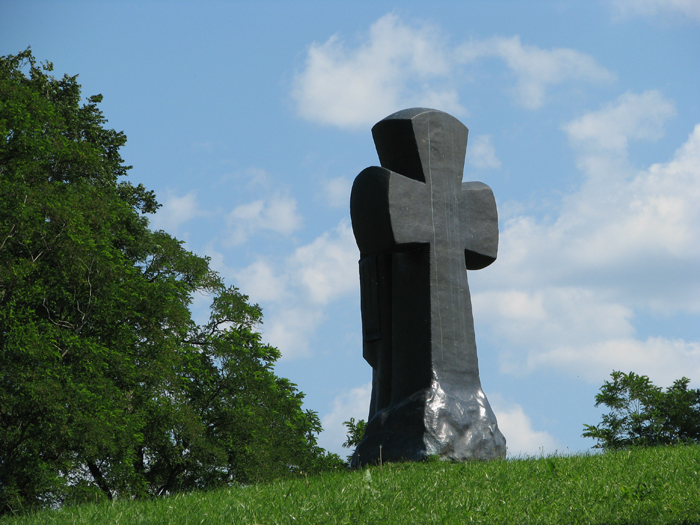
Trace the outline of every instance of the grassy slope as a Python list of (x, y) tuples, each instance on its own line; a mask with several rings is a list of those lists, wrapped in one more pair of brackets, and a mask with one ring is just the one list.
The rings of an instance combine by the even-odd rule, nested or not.
[(233, 488), (205, 493), (181, 495), (150, 501), (79, 506), (22, 517), (0, 519), (0, 525), (81, 524), (160, 524), (387, 523), (496, 523), (700, 524), (700, 446), (677, 446), (617, 452), (601, 455), (535, 458), (477, 463), (454, 464), (442, 462), (392, 465), (351, 472), (339, 472), (242, 488)]

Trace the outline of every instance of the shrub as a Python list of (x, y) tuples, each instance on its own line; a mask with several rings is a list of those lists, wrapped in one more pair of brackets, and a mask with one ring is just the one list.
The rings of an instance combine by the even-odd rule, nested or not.
[(598, 441), (594, 448), (617, 449), (633, 446), (652, 446), (676, 443), (700, 443), (700, 389), (688, 389), (690, 379), (684, 377), (678, 380), (664, 392), (661, 388), (654, 385), (647, 376), (613, 371), (611, 375), (613, 381), (606, 381), (596, 396), (596, 406), (604, 405), (612, 410), (603, 416), (602, 421), (599, 425), (584, 425), (583, 437), (591, 437)]

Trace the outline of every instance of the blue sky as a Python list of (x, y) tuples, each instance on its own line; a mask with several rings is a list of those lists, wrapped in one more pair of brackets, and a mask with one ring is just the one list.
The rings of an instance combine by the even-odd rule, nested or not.
[[(498, 205), (501, 237), (497, 262), (470, 275), (482, 383), (513, 455), (587, 450), (594, 442), (581, 438), (583, 423), (598, 423), (603, 410), (594, 408), (594, 395), (613, 369), (645, 374), (662, 387), (685, 375), (700, 388), (700, 2), (696, 0), (487, 1), (165, 2), (42, 2), (27, 0), (0, 4), (0, 55), (14, 54), (31, 45), (37, 59), (53, 61), (56, 75), (78, 74), (85, 96), (101, 93), (108, 126), (127, 133), (123, 159), (132, 166), (130, 179), (155, 191), (163, 206), (151, 223), (185, 241), (188, 249), (211, 257), (213, 267), (264, 308), (263, 338), (283, 352), (276, 372), (293, 380), (306, 395), (305, 406), (318, 412), (323, 422), (322, 446), (344, 455), (345, 419), (367, 417), (371, 368), (362, 360), (357, 251), (349, 220), (349, 191), (355, 175), (378, 162), (370, 131), (373, 124), (396, 110), (417, 106), (435, 107), (455, 115), (470, 129), (464, 180), (479, 180), (492, 186)], [(206, 319), (207, 297), (197, 297), (192, 308), (200, 320)]]

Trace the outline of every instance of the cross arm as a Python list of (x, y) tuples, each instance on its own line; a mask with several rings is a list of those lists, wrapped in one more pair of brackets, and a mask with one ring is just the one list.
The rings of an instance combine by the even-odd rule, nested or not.
[(362, 171), (356, 178), (351, 192), (350, 209), (353, 231), (361, 254), (383, 253), (410, 249), (413, 244), (426, 242), (430, 242), (430, 229), (423, 217), (430, 202), (430, 195), (426, 184), (409, 178), (382, 167), (371, 167)]
[(476, 270), (484, 268), (496, 260), (497, 255), (499, 234), (498, 229), (498, 217), (495, 199), (491, 188), (483, 183), (474, 181), (462, 183), (462, 189), (460, 193), (460, 207), (464, 234), (465, 262), (468, 270)]

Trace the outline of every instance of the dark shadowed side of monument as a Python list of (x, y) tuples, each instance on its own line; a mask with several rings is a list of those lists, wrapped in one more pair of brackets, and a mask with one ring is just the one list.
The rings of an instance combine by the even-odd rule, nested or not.
[(483, 269), (497, 259), (498, 227), (496, 204), (491, 188), (480, 182), (462, 182), (468, 130), (460, 121), (443, 112), (419, 107), (396, 112), (373, 126), (372, 133), (382, 167), (365, 168), (353, 183), (350, 206), (353, 230), (361, 254), (360, 267), (363, 355), (373, 369), (373, 384), (367, 429), (351, 460), (354, 467), (385, 461), (420, 460), (434, 455), (453, 460), (486, 460), (505, 456), (506, 444), (480, 382), (467, 270)]

